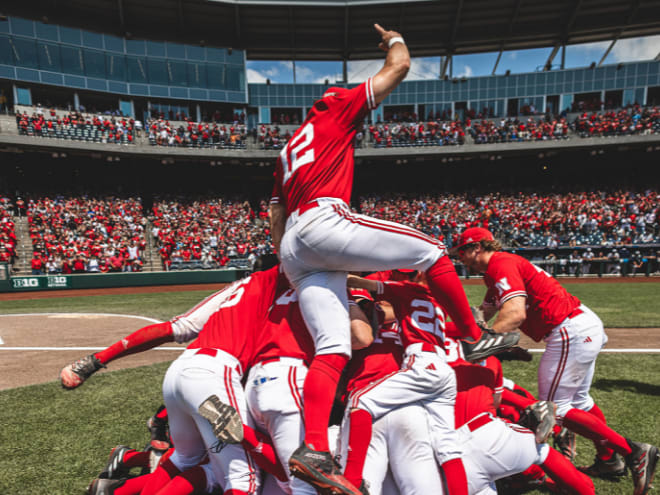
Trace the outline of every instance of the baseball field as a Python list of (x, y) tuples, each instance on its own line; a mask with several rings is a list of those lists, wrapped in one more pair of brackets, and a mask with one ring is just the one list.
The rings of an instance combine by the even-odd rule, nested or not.
[[(141, 449), (149, 438), (145, 422), (161, 403), (161, 381), (168, 364), (181, 350), (170, 344), (165, 350), (154, 350), (114, 362), (77, 390), (64, 391), (57, 380), (59, 369), (74, 360), (110, 344), (154, 319), (163, 320), (185, 311), (218, 288), (190, 286), (185, 289), (140, 289), (129, 294), (114, 290), (98, 293), (0, 294), (0, 494), (82, 494), (90, 480), (103, 469), (110, 449), (119, 443)], [(660, 279), (612, 279), (589, 283), (566, 283), (568, 288), (604, 320), (610, 340), (606, 352), (599, 357), (592, 393), (614, 429), (636, 440), (660, 445)], [(532, 363), (504, 362), (505, 376), (536, 393), (536, 367), (540, 356), (537, 352)], [(630, 475), (617, 482), (595, 480), (597, 494), (633, 493)], [(577, 465), (590, 464), (595, 452), (591, 444), (579, 438)], [(471, 280), (465, 288), (472, 303), (478, 303), (483, 294), (482, 286)]]

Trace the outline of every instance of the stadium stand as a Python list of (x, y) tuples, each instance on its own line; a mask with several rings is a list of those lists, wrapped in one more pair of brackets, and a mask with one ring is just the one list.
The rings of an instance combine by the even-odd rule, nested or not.
[(658, 107), (646, 108), (636, 105), (632, 107), (604, 112), (583, 113), (579, 114), (572, 123), (572, 128), (581, 137), (602, 137), (655, 134), (660, 133), (660, 111)]
[(371, 142), (375, 148), (380, 148), (430, 146), (461, 145), (465, 143), (465, 133), (464, 124), (460, 121), (430, 122), (390, 123), (383, 123), (372, 125), (368, 127)]
[(152, 229), (151, 233), (158, 249), (164, 269), (169, 270), (228, 268), (234, 267), (242, 269), (251, 268), (258, 255), (272, 253), (267, 213), (269, 204), (264, 200), (260, 201), (259, 212), (255, 213), (247, 200), (234, 198), (201, 198), (194, 200), (187, 198), (160, 199), (154, 203), (151, 217)]
[(5, 196), (0, 196), (0, 263), (7, 263), (11, 265), (15, 263), (17, 256), (17, 238), (15, 230), (15, 224), (13, 220), (13, 214), (14, 206), (9, 198)]
[(76, 112), (59, 112), (53, 109), (45, 113), (39, 108), (30, 115), (26, 112), (22, 113), (16, 112), (16, 124), (20, 135), (100, 143), (112, 143), (128, 145), (134, 142), (134, 120), (130, 118), (102, 115), (93, 115)]
[(237, 149), (246, 149), (247, 129), (244, 124), (224, 124), (186, 121), (172, 122), (162, 119), (153, 119), (148, 121), (148, 135), (149, 143), (153, 146), (170, 146), (196, 148)]
[(47, 273), (121, 272), (142, 271), (143, 255), (146, 246), (145, 230), (146, 220), (143, 214), (141, 201), (136, 198), (107, 197), (103, 198), (54, 196), (28, 199), (27, 214), (30, 236), (33, 248), (32, 271), (35, 275)]
[(259, 143), (262, 149), (267, 150), (277, 150), (282, 148), (288, 141), (291, 137), (291, 132), (287, 129), (283, 130), (278, 126), (270, 127), (263, 124), (259, 126)]
[(468, 127), (469, 132), (473, 139), (475, 144), (554, 140), (569, 138), (569, 126), (565, 118), (553, 119), (552, 120), (543, 118), (537, 119), (531, 117), (525, 120), (513, 119), (501, 119), (498, 123), (491, 120), (485, 120), (473, 122)]

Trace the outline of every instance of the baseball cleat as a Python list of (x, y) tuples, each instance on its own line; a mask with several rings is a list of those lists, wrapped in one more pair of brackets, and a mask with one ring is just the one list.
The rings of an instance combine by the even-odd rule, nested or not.
[(634, 495), (646, 495), (651, 487), (653, 480), (657, 464), (660, 457), (660, 452), (658, 448), (649, 444), (627, 440), (632, 452), (625, 459), (625, 463), (631, 471), (634, 484)]
[(531, 429), (535, 435), (536, 443), (541, 444), (546, 443), (556, 423), (556, 411), (557, 407), (555, 403), (551, 401), (537, 401), (525, 409), (521, 418), (527, 427)]
[(124, 484), (126, 480), (124, 479), (119, 480), (111, 479), (100, 478), (96, 478), (88, 485), (86, 493), (89, 495), (110, 495), (114, 494), (115, 489), (118, 488)]
[(567, 459), (571, 462), (574, 462), (576, 455), (576, 434), (564, 427), (553, 439), (553, 447), (557, 450)]
[(591, 466), (581, 466), (577, 468), (585, 474), (591, 477), (597, 477), (610, 480), (625, 476), (627, 469), (626, 464), (620, 454), (614, 453), (610, 459), (604, 460), (597, 456)]
[(199, 406), (198, 410), (199, 414), (210, 422), (213, 428), (213, 432), (217, 439), (224, 443), (231, 444), (240, 443), (244, 437), (243, 424), (239, 414), (233, 406), (222, 403), (216, 395), (211, 395)]
[(105, 469), (100, 473), (99, 478), (104, 479), (119, 479), (127, 476), (130, 469), (124, 466), (123, 462), (125, 454), (130, 451), (135, 451), (127, 446), (119, 445), (112, 449)]
[(60, 373), (60, 376), (62, 387), (68, 389), (73, 389), (79, 386), (95, 372), (102, 368), (106, 368), (106, 366), (97, 359), (94, 354), (90, 354), (63, 368)]
[(342, 475), (341, 469), (329, 452), (312, 450), (304, 442), (292, 455), (289, 461), (289, 467), (292, 475), (314, 486), (320, 493), (339, 495), (363, 495), (363, 493), (359, 490)]
[(483, 330), (479, 339), (473, 343), (465, 340), (461, 341), (466, 360), (472, 362), (479, 361), (517, 345), (520, 338), (519, 332), (493, 333)]
[(361, 483), (359, 488), (359, 492), (363, 495), (370, 495), (367, 486), (367, 482), (363, 479)]
[(150, 432), (151, 437), (150, 444), (151, 447), (156, 450), (165, 451), (170, 448), (171, 444), (168, 429), (168, 421), (157, 416), (166, 406), (161, 406), (158, 410), (156, 414), (147, 420), (147, 427)]

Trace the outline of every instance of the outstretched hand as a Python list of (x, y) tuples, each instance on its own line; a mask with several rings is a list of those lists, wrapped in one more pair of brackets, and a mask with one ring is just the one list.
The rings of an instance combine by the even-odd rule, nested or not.
[(381, 36), (382, 40), (379, 44), (379, 48), (386, 52), (389, 51), (389, 40), (395, 37), (401, 37), (401, 34), (395, 31), (389, 31), (384, 29), (383, 27), (376, 23), (374, 27)]

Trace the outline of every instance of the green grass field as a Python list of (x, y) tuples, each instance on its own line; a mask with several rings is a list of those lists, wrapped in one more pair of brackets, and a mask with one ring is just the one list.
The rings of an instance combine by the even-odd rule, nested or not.
[[(0, 494), (66, 494), (82, 494), (87, 484), (104, 467), (110, 448), (120, 443), (140, 448), (149, 440), (145, 422), (161, 402), (160, 393), (161, 380), (168, 363), (96, 375), (80, 389), (64, 392), (58, 382), (0, 391)], [(660, 355), (604, 355), (599, 359), (592, 389), (593, 396), (605, 413), (611, 426), (624, 435), (659, 445), (660, 438)], [(0, 302), (0, 313), (53, 312), (95, 312), (133, 314), (165, 319), (188, 309), (209, 293), (202, 290), (177, 293), (99, 296)], [(660, 284), (595, 284), (591, 285), (572, 285), (568, 288), (599, 314), (608, 327), (660, 327)], [(505, 375), (536, 393), (536, 369), (539, 356), (531, 363), (505, 363)], [(597, 494), (616, 495), (633, 492), (629, 475), (618, 483), (596, 480)], [(594, 454), (593, 446), (581, 439), (578, 444), (578, 464), (590, 463)], [(481, 286), (467, 286), (468, 295), (474, 304), (484, 295)]]

